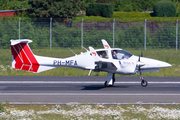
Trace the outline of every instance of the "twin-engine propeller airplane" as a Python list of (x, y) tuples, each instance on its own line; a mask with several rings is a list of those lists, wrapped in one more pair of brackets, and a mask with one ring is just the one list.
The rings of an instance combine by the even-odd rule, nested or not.
[(19, 69), (33, 72), (37, 73), (52, 69), (57, 67), (64, 66), (90, 70), (89, 75), (91, 74), (92, 70), (96, 72), (104, 71), (108, 73), (107, 77), (107, 81), (104, 82), (105, 87), (108, 86), (113, 86), (115, 82), (115, 73), (121, 74), (128, 75), (136, 74), (137, 72), (140, 73), (141, 86), (145, 87), (149, 84), (147, 81), (143, 79), (142, 72), (146, 72), (157, 71), (161, 68), (166, 68), (172, 66), (170, 64), (165, 62), (153, 59), (137, 56), (134, 55), (122, 49), (116, 48), (111, 48), (107, 42), (105, 41), (107, 40), (102, 40), (102, 43), (104, 47), (104, 49), (96, 49), (96, 51), (93, 47), (89, 47), (89, 51), (88, 49), (87, 52), (81, 54), (66, 58), (57, 58), (38, 56), (33, 54), (28, 44), (32, 42), (32, 40), (24, 39), (20, 39), (22, 40), (11, 40), (12, 63), (12, 68)]

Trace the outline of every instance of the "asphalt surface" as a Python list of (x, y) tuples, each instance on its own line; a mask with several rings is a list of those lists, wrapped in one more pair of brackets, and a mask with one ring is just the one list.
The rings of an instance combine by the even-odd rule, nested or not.
[(97, 104), (95, 103), (114, 104), (118, 103), (123, 104), (180, 104), (180, 77), (143, 77), (149, 83), (147, 87), (142, 87), (140, 84), (141, 82), (138, 77), (116, 77), (116, 81), (114, 87), (104, 87), (104, 82), (106, 81), (106, 77), (99, 77), (93, 76), (89, 77), (85, 76), (73, 76), (69, 77), (59, 76), (0, 76), (0, 101), (5, 102), (7, 100), (12, 104), (65, 104), (71, 102)]

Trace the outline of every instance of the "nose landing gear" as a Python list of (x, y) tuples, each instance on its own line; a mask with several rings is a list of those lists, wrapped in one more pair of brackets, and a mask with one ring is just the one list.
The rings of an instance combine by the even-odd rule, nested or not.
[(145, 87), (149, 84), (148, 83), (147, 81), (142, 79), (141, 84), (144, 88)]
[(140, 76), (141, 84), (144, 88), (145, 87), (149, 84), (148, 83), (147, 81), (143, 79), (142, 72), (140, 72)]

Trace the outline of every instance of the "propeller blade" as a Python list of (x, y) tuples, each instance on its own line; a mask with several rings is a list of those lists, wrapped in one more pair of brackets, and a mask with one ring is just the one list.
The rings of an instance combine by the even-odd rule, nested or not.
[(140, 71), (141, 70), (139, 65), (138, 67), (138, 71)]
[(143, 57), (143, 52), (141, 50), (141, 57)]
[(139, 57), (138, 61), (140, 62), (140, 54)]

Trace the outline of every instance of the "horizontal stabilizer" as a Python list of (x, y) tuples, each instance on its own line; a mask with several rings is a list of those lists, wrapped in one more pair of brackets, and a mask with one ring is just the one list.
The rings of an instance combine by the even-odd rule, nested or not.
[(49, 70), (59, 67), (57, 66), (40, 66), (37, 72), (38, 73)]
[(11, 45), (15, 45), (21, 43), (26, 43), (27, 44), (32, 42), (32, 40), (26, 39), (21, 39), (19, 40), (10, 40), (11, 44)]

